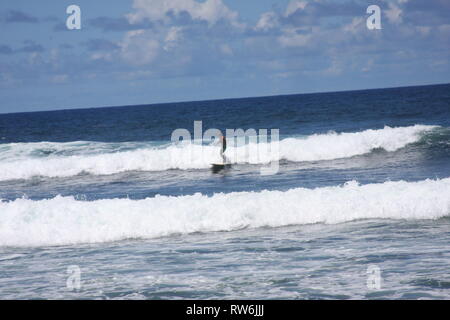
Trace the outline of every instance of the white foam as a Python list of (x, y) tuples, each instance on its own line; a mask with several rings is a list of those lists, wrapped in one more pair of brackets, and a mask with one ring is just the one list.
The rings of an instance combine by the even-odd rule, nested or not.
[(27, 199), (19, 199), (8, 202), (0, 202), (0, 246), (33, 246), (104, 242), (133, 238), (149, 238), (196, 232), (230, 231), (244, 228), (273, 227), (319, 223), (334, 224), (360, 219), (437, 219), (450, 214), (450, 178), (439, 180), (427, 180), (416, 182), (408, 182), (402, 181), (377, 184), (359, 185), (354, 180), (341, 186), (325, 187), (313, 189), (297, 188), (286, 191), (239, 192), (226, 194), (220, 193), (209, 197), (201, 194), (186, 196), (158, 196), (141, 200), (119, 199), (108, 199), (92, 201), (78, 201), (71, 197), (58, 196), (52, 199), (35, 201)]
[[(221, 160), (218, 146), (204, 146), (193, 144), (178, 146), (171, 144), (161, 147), (142, 144), (135, 144), (135, 150), (123, 151), (131, 149), (134, 145), (111, 144), (87, 142), (62, 143), (12, 144), (0, 146), (0, 180), (21, 179), (27, 179), (35, 176), (58, 177), (65, 177), (85, 173), (104, 175), (134, 170), (147, 171), (161, 171), (171, 169), (197, 169), (208, 168), (211, 164)], [(423, 133), (437, 126), (415, 125), (414, 126), (393, 128), (387, 126), (378, 130), (367, 130), (351, 133), (338, 133), (316, 134), (300, 138), (287, 138), (280, 141), (278, 150), (273, 143), (262, 143), (256, 144), (250, 143), (244, 146), (234, 147), (230, 143), (225, 154), (234, 163), (242, 163), (263, 164), (284, 159), (292, 161), (307, 161), (328, 160), (365, 154), (376, 148), (382, 148), (388, 151), (395, 151), (411, 143), (418, 141)], [(42, 149), (58, 150), (46, 157), (37, 157), (33, 154)]]

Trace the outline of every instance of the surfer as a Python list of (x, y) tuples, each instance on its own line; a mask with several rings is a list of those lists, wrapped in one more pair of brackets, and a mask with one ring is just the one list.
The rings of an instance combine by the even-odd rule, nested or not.
[(222, 159), (222, 163), (212, 163), (212, 167), (211, 168), (213, 173), (218, 173), (226, 168), (230, 168), (231, 164), (227, 162), (227, 158), (224, 153), (226, 151), (227, 143), (226, 138), (221, 134), (220, 133), (218, 141), (214, 142), (215, 145), (221, 144), (220, 153), (220, 155)]
[(224, 154), (224, 153), (226, 149), (226, 138), (222, 135), (221, 134), (220, 139), (222, 146), (220, 152), (221, 156), (223, 160), (223, 164), (224, 163), (226, 162), (226, 158)]

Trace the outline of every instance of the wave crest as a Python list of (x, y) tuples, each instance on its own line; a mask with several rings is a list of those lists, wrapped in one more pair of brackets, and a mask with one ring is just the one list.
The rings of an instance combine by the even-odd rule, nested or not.
[[(106, 175), (129, 171), (162, 171), (172, 169), (199, 169), (208, 168), (210, 164), (221, 160), (218, 146), (190, 144), (179, 146), (172, 144), (168, 144), (161, 146), (137, 144), (133, 147), (132, 143), (118, 143), (112, 144), (89, 142), (55, 143), (44, 142), (32, 144), (12, 144), (0, 146), (0, 180), (28, 179), (34, 176), (55, 177), (66, 177), (86, 173), (97, 175)], [(423, 133), (437, 128), (437, 126), (421, 125), (392, 128), (387, 126), (382, 129), (376, 130), (371, 129), (352, 133), (338, 133), (316, 134), (299, 138), (286, 138), (280, 141), (277, 145), (273, 142), (267, 143), (249, 143), (243, 146), (233, 147), (230, 142), (225, 155), (234, 163), (266, 164), (272, 161), (286, 160), (291, 161), (312, 161), (329, 160), (350, 157), (370, 153), (373, 149), (381, 148), (387, 151), (395, 151), (419, 140)]]
[(133, 238), (150, 238), (198, 232), (231, 231), (244, 228), (273, 227), (319, 223), (333, 224), (362, 219), (437, 219), (450, 214), (450, 177), (439, 180), (427, 180), (416, 182), (399, 181), (376, 184), (360, 185), (354, 181), (338, 186), (311, 189), (297, 188), (285, 191), (237, 192), (227, 194), (219, 193), (209, 197), (201, 194), (185, 196), (158, 196), (141, 200), (119, 199), (107, 199), (92, 201), (79, 201), (71, 197), (58, 196), (52, 199), (40, 200), (19, 199), (7, 202), (0, 202), (0, 211), (2, 215), (0, 226), (0, 246), (27, 246), (60, 245), (114, 241)]

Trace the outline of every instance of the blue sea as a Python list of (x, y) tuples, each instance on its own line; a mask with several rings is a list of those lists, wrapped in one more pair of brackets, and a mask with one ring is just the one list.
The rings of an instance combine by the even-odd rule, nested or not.
[[(41, 112), (0, 114), (0, 299), (450, 299), (450, 84), (436, 85), (383, 89), (100, 108), (89, 106), (84, 109)], [(226, 159), (232, 166), (213, 173), (210, 165), (220, 160), (220, 145), (203, 135), (212, 127), (226, 134), (226, 129), (239, 129), (249, 134), (236, 139), (227, 135)], [(177, 128), (193, 138), (175, 142), (172, 138)], [(194, 135), (195, 123), (201, 124), (202, 136)], [(265, 175), (262, 168), (277, 168)]]

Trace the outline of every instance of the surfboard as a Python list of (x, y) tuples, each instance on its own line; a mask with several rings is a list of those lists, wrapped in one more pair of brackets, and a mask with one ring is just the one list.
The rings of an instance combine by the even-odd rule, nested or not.
[(211, 171), (212, 169), (213, 173), (216, 173), (224, 169), (232, 167), (231, 166), (231, 164), (227, 163), (214, 163), (212, 164), (211, 165)]

